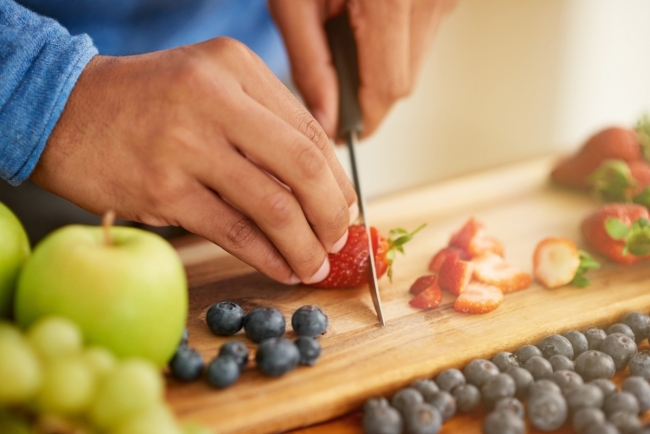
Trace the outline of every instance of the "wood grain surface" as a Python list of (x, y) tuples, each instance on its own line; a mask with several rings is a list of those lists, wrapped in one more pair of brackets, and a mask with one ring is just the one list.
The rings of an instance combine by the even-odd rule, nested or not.
[[(383, 328), (377, 323), (368, 289), (322, 290), (277, 284), (206, 242), (190, 238), (176, 241), (176, 246), (185, 263), (191, 288), (188, 324), (191, 344), (209, 361), (228, 339), (244, 341), (251, 351), (252, 362), (235, 385), (225, 390), (213, 390), (204, 381), (182, 384), (169, 378), (168, 399), (180, 418), (203, 422), (218, 433), (265, 433), (286, 431), (329, 421), (300, 431), (305, 433), (338, 432), (361, 433), (358, 413), (354, 413), (370, 395), (389, 395), (415, 379), (430, 377), (444, 368), (461, 367), (473, 358), (490, 357), (500, 351), (515, 349), (551, 333), (610, 324), (632, 310), (650, 311), (650, 264), (622, 266), (603, 261), (603, 268), (589, 274), (593, 284), (584, 290), (569, 286), (548, 291), (535, 282), (529, 289), (506, 295), (500, 308), (484, 315), (458, 314), (453, 308), (454, 297), (446, 293), (440, 307), (424, 311), (410, 308), (408, 288), (417, 277), (426, 273), (430, 258), (471, 215), (484, 222), (489, 233), (504, 242), (507, 260), (525, 271), (531, 271), (534, 246), (546, 236), (567, 236), (584, 246), (578, 230), (581, 219), (598, 205), (588, 197), (547, 185), (547, 176), (554, 160), (550, 157), (518, 163), (387, 196), (369, 203), (369, 220), (383, 232), (397, 226), (413, 229), (424, 222), (428, 225), (406, 248), (406, 255), (396, 258), (393, 282), (381, 278), (380, 288), (387, 325)], [(301, 367), (278, 379), (264, 377), (254, 366), (254, 345), (241, 332), (230, 338), (213, 336), (205, 324), (205, 313), (212, 304), (225, 300), (236, 301), (246, 310), (263, 305), (277, 308), (287, 317), (287, 338), (295, 337), (290, 326), (291, 313), (304, 304), (318, 304), (329, 316), (330, 326), (320, 340), (324, 352), (315, 367)], [(446, 424), (443, 432), (468, 432), (461, 427), (479, 426), (480, 414), (455, 418)]]

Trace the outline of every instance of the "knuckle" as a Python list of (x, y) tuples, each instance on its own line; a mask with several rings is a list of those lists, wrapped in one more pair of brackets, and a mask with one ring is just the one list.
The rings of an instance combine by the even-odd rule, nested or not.
[(405, 76), (403, 77), (397, 77), (391, 81), (385, 88), (384, 93), (385, 99), (390, 102), (396, 101), (407, 96), (411, 93), (412, 89), (412, 85), (411, 81)]
[(236, 250), (245, 249), (253, 244), (257, 237), (257, 233), (250, 219), (244, 216), (243, 216), (238, 220), (234, 221), (227, 230), (227, 234), (226, 238), (228, 242)]
[(316, 120), (312, 116), (307, 113), (298, 113), (298, 131), (306, 137), (323, 151), (327, 143), (326, 136), (324, 132)]
[(317, 178), (323, 171), (327, 164), (322, 154), (314, 146), (306, 146), (299, 150), (296, 156), (296, 163), (297, 167), (300, 171), (300, 175), (306, 180)]
[(279, 191), (268, 195), (262, 200), (266, 214), (268, 223), (274, 227), (280, 228), (286, 227), (292, 220), (293, 206), (292, 200), (289, 193), (285, 191)]

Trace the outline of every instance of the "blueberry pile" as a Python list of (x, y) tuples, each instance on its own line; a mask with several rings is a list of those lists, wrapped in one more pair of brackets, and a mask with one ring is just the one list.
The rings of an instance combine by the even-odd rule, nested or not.
[[(650, 434), (650, 426), (643, 427), (639, 415), (650, 410), (650, 351), (639, 351), (637, 345), (650, 337), (650, 316), (634, 311), (606, 330), (594, 327), (581, 331), (574, 330), (561, 334), (554, 334), (544, 338), (534, 345), (525, 345), (511, 352), (506, 351), (496, 354), (491, 360), (481, 359), (472, 360), (461, 370), (452, 368), (440, 372), (432, 379), (418, 380), (395, 393), (390, 402), (383, 398), (371, 398), (364, 404), (362, 424), (367, 434), (436, 434), (455, 413), (469, 413), (481, 408), (488, 412), (483, 424), (484, 434), (522, 434), (526, 432), (525, 417), (536, 430), (549, 432), (569, 424), (577, 434)], [(627, 369), (631, 372), (619, 389), (612, 381), (615, 372)]]
[[(292, 328), (298, 336), (294, 342), (284, 338), (286, 323), (284, 316), (276, 309), (268, 307), (258, 307), (247, 313), (236, 303), (229, 301), (223, 301), (211, 306), (206, 315), (206, 323), (213, 333), (220, 336), (231, 336), (243, 329), (247, 337), (258, 345), (255, 356), (256, 366), (267, 376), (278, 377), (292, 370), (298, 365), (313, 366), (321, 353), (321, 347), (316, 337), (324, 333), (328, 325), (328, 319), (321, 309), (312, 305), (302, 306), (294, 312), (291, 320)], [(249, 352), (247, 345), (239, 341), (228, 341), (220, 349), (217, 355), (205, 368), (203, 359), (199, 352), (188, 345), (188, 335), (186, 331), (176, 352), (169, 364), (170, 371), (173, 376), (184, 381), (191, 381), (200, 378), (204, 371), (209, 385), (218, 388), (225, 388), (237, 381), (241, 372), (248, 366)]]

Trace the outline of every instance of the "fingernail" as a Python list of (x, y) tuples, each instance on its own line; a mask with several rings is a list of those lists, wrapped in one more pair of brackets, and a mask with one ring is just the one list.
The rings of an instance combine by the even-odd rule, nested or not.
[(347, 241), (349, 233), (347, 229), (346, 231), (342, 237), (331, 247), (331, 253), (337, 253), (342, 250), (345, 245)]
[(357, 219), (359, 215), (359, 209), (358, 204), (359, 203), (355, 202), (349, 207), (350, 220), (350, 224), (353, 224)]
[(328, 275), (330, 271), (330, 266), (329, 259), (326, 257), (323, 263), (317, 272), (311, 277), (307, 283), (316, 283), (321, 281), (325, 279)]
[(301, 281), (299, 277), (294, 273), (295, 274), (292, 274), (287, 283), (290, 285), (294, 285), (300, 283)]

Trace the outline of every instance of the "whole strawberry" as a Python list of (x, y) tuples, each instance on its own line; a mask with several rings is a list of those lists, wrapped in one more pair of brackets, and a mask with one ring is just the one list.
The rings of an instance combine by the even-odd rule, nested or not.
[(624, 264), (630, 264), (650, 259), (650, 212), (643, 205), (614, 203), (603, 205), (587, 217), (582, 223), (581, 229), (584, 236), (593, 249), (612, 260)]
[[(349, 227), (349, 234), (346, 244), (341, 251), (335, 254), (329, 254), (330, 274), (322, 281), (308, 286), (319, 288), (358, 288), (367, 285), (370, 266), (367, 237), (365, 227), (361, 225), (354, 225)], [(412, 239), (413, 235), (424, 227), (423, 225), (410, 233), (403, 229), (394, 229), (389, 232), (389, 238), (384, 237), (376, 228), (370, 226), (370, 232), (376, 268), (377, 278), (381, 277), (386, 273), (392, 278), (392, 265), (396, 251), (403, 253), (403, 245)]]

